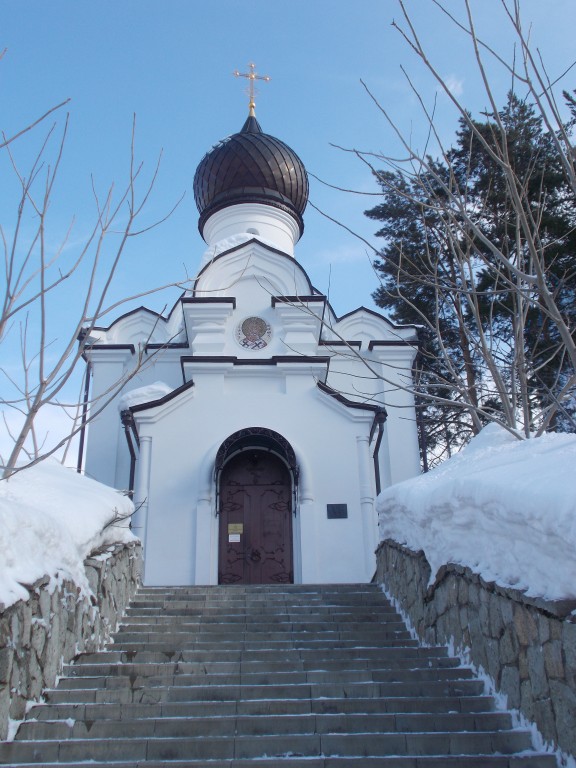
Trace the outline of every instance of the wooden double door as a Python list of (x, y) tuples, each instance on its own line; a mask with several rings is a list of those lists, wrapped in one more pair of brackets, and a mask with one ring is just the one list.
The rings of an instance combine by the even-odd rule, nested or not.
[(219, 539), (219, 554), (218, 575), (220, 584), (264, 584), (293, 582), (292, 503), (291, 474), (279, 457), (267, 451), (254, 449), (241, 452), (227, 463), (222, 471), (220, 480)]

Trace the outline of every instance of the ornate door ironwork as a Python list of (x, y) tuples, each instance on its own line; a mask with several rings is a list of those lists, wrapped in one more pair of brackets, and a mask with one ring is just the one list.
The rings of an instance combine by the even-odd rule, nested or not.
[(274, 454), (261, 450), (244, 450), (225, 464), (220, 477), (219, 564), (219, 583), (226, 584), (239, 583), (250, 584), (293, 583), (292, 545), (291, 482), (290, 474), (284, 463)]

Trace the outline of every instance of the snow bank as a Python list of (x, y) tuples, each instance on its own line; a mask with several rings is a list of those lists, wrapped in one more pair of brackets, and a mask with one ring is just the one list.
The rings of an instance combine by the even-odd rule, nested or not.
[(23, 585), (30, 585), (46, 574), (56, 583), (65, 578), (71, 579), (85, 592), (90, 592), (82, 562), (90, 553), (103, 546), (136, 540), (126, 523), (103, 528), (116, 516), (129, 516), (133, 511), (133, 504), (129, 498), (114, 490), (61, 465), (55, 460), (50, 459), (17, 473), (10, 478), (0, 482), (0, 608), (5, 608), (21, 599), (27, 599), (28, 591)]
[(467, 566), (487, 580), (526, 591), (528, 595), (554, 599), (576, 598), (576, 487), (573, 479), (576, 466), (576, 435), (548, 434), (539, 438), (519, 441), (502, 428), (494, 424), (488, 426), (461, 452), (427, 474), (389, 488), (377, 498), (381, 539), (391, 538), (415, 550), (423, 549), (432, 569), (432, 580), (442, 565), (451, 562)]
[(128, 391), (122, 395), (118, 402), (118, 408), (120, 412), (136, 405), (149, 402), (160, 399), (173, 391), (173, 388), (161, 381), (157, 381), (148, 385)]

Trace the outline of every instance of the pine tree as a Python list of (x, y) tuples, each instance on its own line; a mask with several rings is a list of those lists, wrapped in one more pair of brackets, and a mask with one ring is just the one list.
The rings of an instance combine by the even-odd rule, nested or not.
[[(529, 272), (531, 257), (517, 204), (519, 197), (536, 228), (544, 255), (548, 285), (571, 326), (575, 328), (576, 248), (576, 211), (567, 203), (568, 191), (565, 176), (551, 136), (543, 130), (542, 119), (532, 106), (510, 93), (506, 104), (499, 114), (499, 124), (489, 117), (482, 123), (474, 121), (474, 126), (487, 144), (481, 144), (470, 125), (461, 124), (456, 146), (450, 157), (459, 177), (465, 180), (468, 206), (482, 214), (482, 228), (486, 235), (514, 264)], [(528, 417), (532, 420), (534, 411), (549, 407), (555, 397), (565, 364), (559, 334), (540, 305), (537, 292), (517, 282), (515, 275), (510, 271), (494, 278), (494, 270), (483, 267), (479, 272), (477, 290), (485, 328), (490, 331), (496, 329), (504, 365), (517, 336), (524, 340), (524, 354), (516, 356), (516, 363), (524, 364), (529, 386), (527, 400), (531, 407)], [(509, 178), (490, 154), (490, 147), (496, 147), (496, 154), (507, 156), (514, 172), (515, 184), (522, 194), (513, 201)], [(493, 263), (490, 250), (478, 239), (475, 244), (483, 261)], [(517, 386), (521, 379), (512, 369), (515, 361), (511, 361), (510, 387)]]
[[(479, 425), (462, 406), (468, 404), (475, 410), (478, 405), (477, 385), (478, 365), (469, 336), (464, 307), (460, 295), (450, 288), (460, 280), (446, 233), (446, 224), (433, 201), (440, 192), (434, 176), (427, 174), (409, 178), (399, 172), (382, 172), (377, 175), (383, 194), (383, 202), (365, 214), (384, 223), (376, 235), (384, 238), (386, 242), (375, 265), (381, 282), (373, 297), (377, 304), (387, 310), (393, 322), (419, 325), (420, 352), (417, 361), (418, 394), (417, 403), (422, 443), (433, 457), (442, 458), (461, 442), (462, 437), (478, 431)], [(463, 375), (466, 382), (464, 397), (451, 386), (455, 375)], [(449, 169), (435, 162), (435, 174), (448, 180)]]
[(421, 413), (428, 448), (439, 449), (455, 440), (464, 441), (490, 417), (519, 423), (526, 429), (546, 417), (548, 407), (560, 417), (548, 426), (575, 429), (565, 405), (558, 409), (557, 396), (570, 372), (557, 327), (549, 316), (534, 283), (525, 279), (532, 271), (534, 232), (543, 258), (547, 285), (570, 328), (576, 327), (576, 213), (570, 202), (570, 191), (555, 144), (533, 106), (511, 93), (503, 110), (496, 116), (486, 115), (483, 121), (462, 118), (454, 147), (438, 162), (427, 157), (419, 172), (386, 171), (375, 174), (382, 190), (382, 202), (365, 214), (383, 224), (376, 234), (385, 241), (375, 266), (382, 283), (372, 296), (378, 305), (388, 310), (394, 322), (422, 324), (420, 366)]

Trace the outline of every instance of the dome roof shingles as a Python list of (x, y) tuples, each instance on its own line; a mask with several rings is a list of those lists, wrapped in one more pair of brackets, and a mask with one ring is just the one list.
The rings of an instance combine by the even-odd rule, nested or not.
[(280, 140), (263, 132), (255, 116), (249, 116), (241, 131), (221, 141), (206, 154), (198, 166), (194, 180), (194, 193), (197, 206), (200, 213), (199, 228), (201, 233), (208, 218), (217, 211), (234, 204), (246, 202), (263, 203), (284, 210), (296, 218), (301, 234), (303, 230), (302, 216), (308, 200), (308, 177), (303, 163), (293, 150)]

